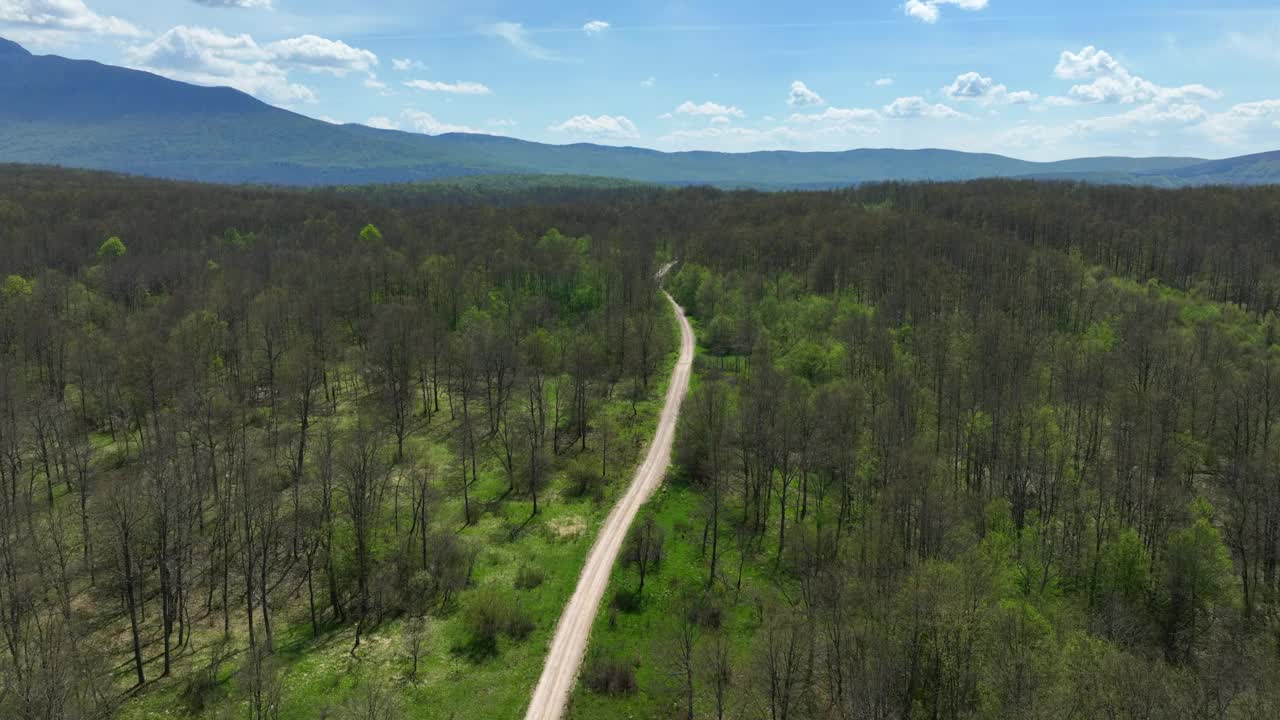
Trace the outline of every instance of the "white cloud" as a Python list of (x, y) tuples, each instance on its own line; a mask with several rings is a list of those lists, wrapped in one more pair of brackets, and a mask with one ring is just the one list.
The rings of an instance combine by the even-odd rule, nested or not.
[(369, 77), (364, 81), (364, 85), (366, 88), (378, 90), (387, 90), (387, 85), (378, 79), (376, 75), (371, 73)]
[(290, 81), (289, 70), (324, 73), (342, 77), (352, 72), (368, 74), (365, 86), (376, 89), (385, 88), (373, 71), (379, 60), (373, 52), (314, 35), (307, 35), (262, 45), (248, 34), (228, 35), (216, 29), (178, 25), (149, 42), (126, 49), (126, 60), (132, 66), (183, 81), (206, 85), (233, 87), (271, 102), (286, 104), (315, 101), (315, 95), (309, 87)]
[(392, 59), (392, 65), (393, 69), (400, 72), (406, 72), (412, 70), (426, 70), (427, 66), (419, 60), (405, 59)]
[(972, 141), (996, 152), (1008, 152), (1013, 148), (1030, 155), (1057, 157), (1067, 154), (1098, 153), (1100, 148), (1113, 147), (1117, 151), (1132, 154), (1140, 147), (1142, 152), (1168, 152), (1170, 134), (1205, 133), (1217, 141), (1227, 143), (1244, 141), (1238, 132), (1245, 125), (1259, 123), (1257, 119), (1246, 120), (1246, 116), (1258, 113), (1267, 114), (1267, 102), (1274, 102), (1275, 117), (1280, 117), (1280, 100), (1246, 104), (1233, 112), (1210, 115), (1198, 103), (1145, 103), (1131, 108), (1124, 112), (1054, 125), (1038, 124), (1021, 125), (990, 135), (987, 142), (977, 138)]
[(428, 113), (411, 109), (407, 109), (402, 112), (402, 117), (412, 129), (424, 134), (435, 135), (449, 133), (466, 133), (479, 134), (485, 132), (468, 126), (451, 124), (440, 121)]
[(728, 106), (709, 101), (699, 104), (690, 101), (686, 101), (675, 109), (674, 113), (696, 116), (716, 116), (720, 115), (740, 118), (745, 117), (745, 113), (740, 109), (734, 106)]
[(908, 0), (903, 6), (904, 12), (908, 15), (927, 23), (933, 24), (939, 20), (942, 6), (954, 6), (962, 10), (975, 11), (985, 9), (988, 5), (988, 0)]
[(610, 23), (600, 20), (591, 20), (583, 25), (583, 31), (590, 35), (601, 33), (610, 28)]
[(377, 56), (371, 51), (350, 46), (343, 42), (309, 34), (272, 43), (266, 46), (274, 61), (313, 72), (326, 72), (339, 77), (345, 76), (349, 71), (369, 73), (379, 62)]
[(1140, 129), (1160, 125), (1186, 126), (1202, 122), (1207, 118), (1207, 114), (1198, 104), (1186, 103), (1163, 105), (1151, 103), (1141, 105), (1121, 114), (1094, 118), (1078, 121), (1072, 126), (1080, 133), (1113, 133)]
[(991, 78), (975, 72), (968, 72), (958, 76), (944, 91), (950, 97), (957, 100), (974, 100), (989, 104), (1024, 104), (1032, 102), (1039, 97), (1034, 93), (1029, 91), (1020, 91), (1010, 92), (1005, 84), (998, 84)]
[(791, 83), (789, 95), (787, 101), (788, 105), (799, 106), (806, 106), (823, 105), (825, 102), (822, 97), (808, 87), (804, 82), (798, 80)]
[(1001, 85), (997, 86), (990, 77), (983, 76), (976, 72), (969, 72), (958, 76), (945, 90), (948, 96), (958, 99), (974, 99), (983, 97), (990, 93), (994, 87), (1005, 87)]
[(921, 97), (917, 96), (898, 98), (881, 110), (885, 116), (896, 118), (932, 118), (936, 119), (958, 117), (962, 114), (943, 104), (931, 104)]
[(364, 124), (369, 127), (377, 129), (390, 130), (400, 130), (399, 123), (385, 116), (370, 117)]
[(272, 0), (192, 0), (198, 4), (210, 7), (219, 8), (271, 9), (272, 5)]
[(638, 138), (639, 134), (638, 128), (631, 120), (624, 116), (611, 116), (606, 114), (595, 117), (585, 114), (575, 116), (561, 123), (550, 126), (549, 131), (566, 133), (589, 137), (595, 139), (623, 140)]
[(14, 26), (24, 38), (38, 38), (42, 34), (53, 34), (59, 36), (76, 33), (88, 33), (124, 37), (140, 37), (145, 34), (134, 25), (118, 17), (100, 15), (92, 10), (81, 0), (0, 0), (0, 26)]
[(512, 128), (518, 125), (517, 121), (510, 119), (490, 119), (487, 123), (490, 127), (499, 128)]
[(868, 109), (848, 109), (829, 107), (821, 113), (805, 114), (793, 114), (788, 118), (788, 122), (801, 124), (824, 123), (831, 123), (848, 125), (863, 124), (880, 120), (882, 116), (876, 110)]
[(554, 54), (532, 41), (527, 30), (520, 23), (506, 22), (501, 22), (483, 28), (484, 32), (492, 36), (497, 37), (505, 41), (512, 47), (521, 53), (532, 58), (542, 60), (555, 60)]
[(1280, 99), (1269, 99), (1238, 104), (1223, 112), (1210, 115), (1198, 128), (1215, 142), (1227, 145), (1242, 145), (1248, 140), (1250, 131), (1271, 119), (1273, 127), (1280, 128)]
[(732, 124), (732, 119), (726, 116), (720, 115), (713, 118), (709, 121), (711, 125), (718, 126), (726, 126)]
[(1220, 98), (1221, 93), (1198, 83), (1176, 87), (1164, 87), (1132, 74), (1110, 54), (1093, 46), (1087, 46), (1078, 53), (1063, 51), (1054, 71), (1055, 76), (1064, 80), (1085, 81), (1071, 87), (1066, 98), (1054, 98), (1051, 103), (1059, 105), (1069, 102), (1090, 104), (1178, 103)]
[(441, 92), (451, 94), (474, 95), (487, 95), (492, 94), (491, 89), (481, 83), (466, 81), (461, 81), (453, 83), (423, 80), (412, 80), (404, 83), (405, 86), (429, 92)]
[(645, 88), (650, 88), (655, 86), (657, 82), (655, 77), (651, 76), (640, 82), (640, 87)]
[(894, 85), (894, 80), (891, 78), (884, 77), (886, 78), (880, 78), (875, 81), (874, 85), (878, 87), (886, 87)]
[(215, 30), (198, 27), (176, 26), (148, 43), (128, 49), (125, 56), (131, 66), (183, 81), (204, 85), (232, 87), (272, 102), (282, 103), (315, 102), (314, 93), (306, 86), (290, 82), (287, 70), (275, 61), (273, 53), (246, 34), (231, 36)]

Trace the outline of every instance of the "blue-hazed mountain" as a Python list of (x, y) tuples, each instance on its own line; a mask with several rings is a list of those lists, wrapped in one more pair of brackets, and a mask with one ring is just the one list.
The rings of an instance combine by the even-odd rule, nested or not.
[(144, 72), (87, 61), (33, 55), (15, 43), (0, 39), (0, 162), (50, 164), (192, 180), (309, 185), (405, 182), (481, 174), (563, 174), (599, 176), (671, 184), (707, 184), (769, 188), (815, 188), (891, 179), (961, 180), (982, 177), (1032, 176), (1167, 185), (1231, 182), (1274, 182), (1280, 175), (1276, 160), (1242, 165), (1191, 158), (1090, 158), (1039, 164), (998, 155), (939, 150), (858, 149), (843, 152), (665, 153), (647, 149), (586, 144), (552, 145), (478, 134), (426, 135), (323, 122), (265, 104), (237, 90), (190, 85)]

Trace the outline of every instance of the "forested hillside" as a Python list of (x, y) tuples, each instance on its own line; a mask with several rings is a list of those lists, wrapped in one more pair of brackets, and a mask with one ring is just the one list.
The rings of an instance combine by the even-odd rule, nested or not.
[(694, 318), (701, 348), (668, 482), (635, 525), (595, 630), (571, 718), (1272, 718), (1280, 714), (1280, 323), (1280, 192), (1274, 188), (1167, 190), (1008, 181), (874, 185), (841, 192), (772, 193), (606, 187), (586, 192), (516, 188), (488, 206), (460, 188), (294, 191), (216, 187), (29, 168), (0, 169), (0, 554), (0, 717), (519, 717), (595, 529), (648, 439), (674, 335), (654, 278), (660, 260), (678, 261), (665, 285)]

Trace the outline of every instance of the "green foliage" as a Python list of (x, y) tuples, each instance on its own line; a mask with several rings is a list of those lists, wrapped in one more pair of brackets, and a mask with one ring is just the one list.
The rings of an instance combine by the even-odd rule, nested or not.
[(114, 236), (109, 238), (100, 245), (97, 251), (97, 257), (109, 260), (123, 256), (126, 252), (126, 246), (119, 237)]
[(1150, 568), (1151, 564), (1150, 558), (1136, 531), (1131, 528), (1125, 528), (1116, 539), (1104, 545), (1101, 563), (1100, 584), (1106, 594), (1116, 598), (1130, 608), (1141, 608), (1147, 601), (1151, 586)]
[(0, 287), (0, 293), (6, 300), (12, 300), (30, 297), (34, 289), (34, 281), (23, 277), (19, 275), (11, 274), (6, 277), (3, 287)]
[(359, 239), (366, 243), (381, 243), (383, 240), (383, 236), (379, 228), (372, 224), (366, 224), (359, 233)]
[(243, 251), (251, 248), (257, 243), (257, 236), (254, 232), (243, 233), (235, 228), (228, 228), (223, 235), (223, 242), (234, 249)]
[(1163, 567), (1161, 607), (1163, 614), (1163, 627), (1168, 650), (1172, 658), (1183, 660), (1190, 656), (1203, 634), (1205, 618), (1220, 606), (1229, 604), (1233, 598), (1229, 583), (1232, 566), (1230, 556), (1219, 531), (1212, 523), (1213, 508), (1201, 497), (1192, 504), (1190, 524), (1177, 530), (1170, 536)]

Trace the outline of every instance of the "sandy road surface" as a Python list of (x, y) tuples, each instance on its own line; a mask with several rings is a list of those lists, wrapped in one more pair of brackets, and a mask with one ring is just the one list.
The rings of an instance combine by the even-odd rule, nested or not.
[(564, 712), (570, 693), (574, 687), (596, 615), (616, 560), (628, 531), (639, 509), (659, 485), (670, 463), (672, 446), (681, 405), (688, 388), (694, 353), (694, 337), (690, 324), (679, 305), (667, 294), (668, 300), (680, 323), (681, 337), (679, 358), (673, 371), (657, 429), (643, 464), (638, 468), (627, 492), (609, 514), (591, 550), (574, 593), (565, 608), (557, 626), (543, 671), (526, 713), (526, 720), (559, 720)]

